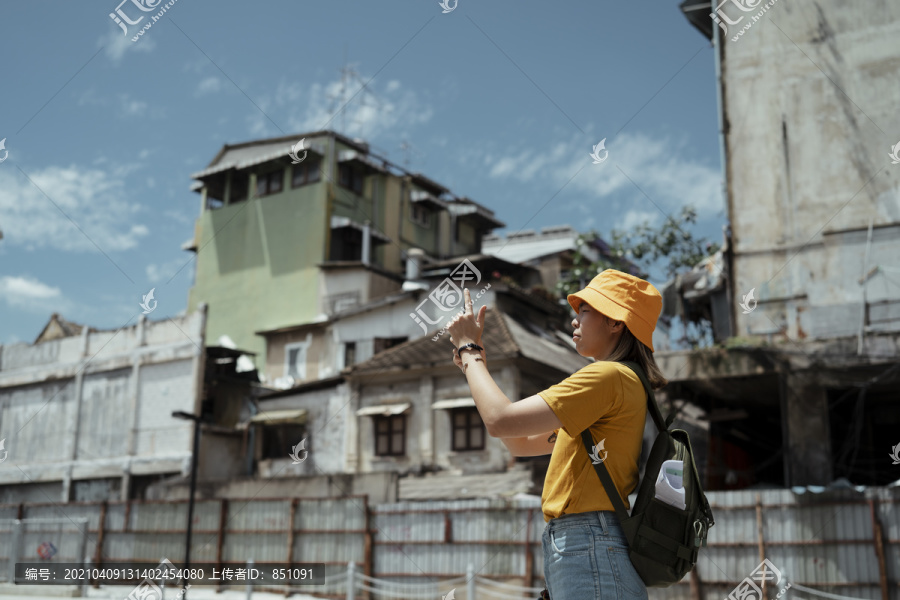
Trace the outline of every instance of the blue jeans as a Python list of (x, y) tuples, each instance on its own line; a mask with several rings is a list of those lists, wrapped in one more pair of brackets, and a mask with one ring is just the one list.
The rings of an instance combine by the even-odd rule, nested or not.
[(648, 595), (646, 587), (630, 561), (626, 538), (614, 511), (592, 511), (585, 513), (576, 513), (552, 519), (546, 525), (542, 537), (546, 586), (552, 600), (648, 600)]

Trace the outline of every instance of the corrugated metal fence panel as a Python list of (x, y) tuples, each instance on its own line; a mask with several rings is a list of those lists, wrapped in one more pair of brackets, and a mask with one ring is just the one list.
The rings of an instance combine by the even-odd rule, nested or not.
[(287, 500), (258, 500), (254, 501), (232, 500), (227, 505), (225, 544), (222, 555), (224, 561), (242, 562), (252, 558), (256, 562), (287, 562), (287, 547), (291, 502)]
[[(702, 548), (697, 568), (703, 599), (722, 600), (759, 565), (758, 526), (762, 531), (766, 556), (789, 581), (848, 596), (880, 600), (879, 567), (868, 499), (872, 499), (885, 542), (885, 561), (892, 599), (900, 600), (897, 583), (900, 567), (900, 488), (879, 488), (860, 493), (850, 490), (797, 494), (789, 490), (714, 492), (708, 494), (717, 521), (708, 538), (712, 547)], [(545, 526), (538, 499), (520, 500), (485, 499), (471, 500), (408, 502), (370, 506), (371, 562), (374, 576), (399, 581), (451, 578), (465, 573), (467, 564), (473, 563), (481, 577), (526, 579), (529, 552), (534, 586), (543, 584), (542, 536)], [(220, 526), (224, 524), (222, 558), (230, 562), (286, 562), (292, 499), (259, 500), (203, 500), (196, 502), (192, 562), (215, 562)], [(366, 498), (295, 499), (293, 562), (326, 562), (328, 573), (343, 572), (349, 560), (365, 565)], [(183, 560), (187, 501), (108, 503), (102, 560), (158, 561), (165, 556), (177, 564)], [(67, 536), (77, 537), (78, 527), (68, 522), (48, 524), (48, 529), (29, 528), (23, 537), (23, 551), (29, 557), (44, 540), (55, 544), (60, 558), (74, 552)], [(25, 505), (25, 517), (88, 517), (90, 538), (96, 539), (101, 503), (55, 505)], [(687, 600), (691, 594), (687, 578), (679, 585), (650, 591), (653, 600)], [(0, 536), (7, 540), (9, 527), (0, 522)], [(13, 516), (10, 506), (2, 506), (0, 514)], [(761, 521), (757, 521), (757, 497), (761, 503)], [(220, 508), (228, 506), (223, 520)]]
[[(495, 499), (466, 500), (398, 503), (373, 507), (374, 538), (377, 543), (374, 559), (374, 573), (409, 573), (416, 576), (425, 573), (438, 573), (448, 576), (464, 574), (468, 563), (472, 562), (480, 567), (479, 574), (486, 577), (525, 572), (526, 555), (529, 551), (523, 544), (528, 540), (536, 541), (538, 555), (542, 556), (540, 541), (545, 523), (539, 510), (533, 508), (534, 502), (507, 501)], [(527, 530), (528, 511), (533, 513), (531, 534)], [(533, 558), (537, 558), (535, 548), (531, 548)], [(406, 544), (402, 542), (431, 542)]]
[[(366, 507), (365, 499), (360, 497), (330, 499), (303, 499), (299, 501), (295, 518), (295, 533), (293, 554), (295, 562), (336, 562), (345, 565), (350, 561), (361, 563), (365, 561), (364, 549), (365, 545)], [(306, 533), (310, 530), (345, 531), (345, 533)]]
[[(100, 514), (95, 503), (67, 504), (64, 512), (59, 505), (26, 506), (24, 513), (25, 519), (36, 518), (63, 519), (69, 522), (66, 531), (70, 534), (83, 532), (85, 536), (84, 555), (79, 557), (80, 550), (73, 547), (69, 548), (71, 542), (67, 541), (67, 551), (65, 555), (71, 558), (61, 559), (71, 562), (81, 562), (89, 557), (93, 557), (96, 550), (97, 537), (96, 533), (99, 528), (99, 520)], [(87, 525), (82, 525), (77, 519), (87, 519)], [(59, 556), (63, 556), (63, 552), (60, 548)], [(74, 538), (79, 536), (69, 535)]]

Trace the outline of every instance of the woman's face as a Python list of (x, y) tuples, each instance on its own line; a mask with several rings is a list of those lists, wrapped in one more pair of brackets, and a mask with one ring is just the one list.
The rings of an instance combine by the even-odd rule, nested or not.
[(616, 346), (624, 328), (624, 323), (608, 320), (604, 315), (582, 301), (577, 314), (572, 323), (574, 328), (573, 339), (578, 353), (585, 357), (591, 357), (597, 360), (605, 360)]

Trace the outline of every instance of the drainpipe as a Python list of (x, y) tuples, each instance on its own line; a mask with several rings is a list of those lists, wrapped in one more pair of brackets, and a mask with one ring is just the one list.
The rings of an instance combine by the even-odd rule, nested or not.
[(370, 221), (366, 220), (363, 225), (362, 234), (363, 238), (362, 243), (362, 263), (365, 265), (369, 265), (370, 261), (371, 233)]

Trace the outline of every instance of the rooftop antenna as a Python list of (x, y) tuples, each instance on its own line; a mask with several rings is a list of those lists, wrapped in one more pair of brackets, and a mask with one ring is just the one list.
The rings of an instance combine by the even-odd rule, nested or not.
[[(329, 113), (333, 113), (335, 109), (335, 101), (339, 101), (340, 111), (338, 126), (340, 132), (346, 134), (346, 115), (349, 92), (349, 85), (350, 81), (357, 83), (361, 90), (358, 94), (360, 96), (358, 114), (361, 110), (373, 105), (367, 102), (367, 95), (373, 99), (378, 109), (383, 109), (383, 104), (374, 94), (360, 77), (359, 72), (351, 65), (347, 63), (347, 53), (345, 44), (344, 65), (339, 69), (341, 74), (341, 81), (338, 94), (329, 94)], [(358, 119), (351, 119), (352, 122), (360, 125), (360, 138), (363, 134), (362, 127), (365, 123)]]
[(403, 138), (400, 145), (400, 148), (403, 153), (403, 164), (405, 169), (408, 170), (411, 162), (411, 151), (417, 154), (422, 154), (415, 145), (410, 142), (407, 138)]

